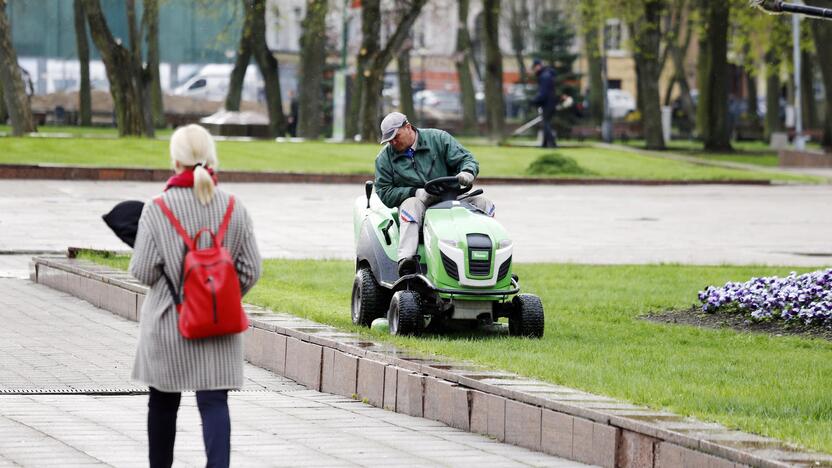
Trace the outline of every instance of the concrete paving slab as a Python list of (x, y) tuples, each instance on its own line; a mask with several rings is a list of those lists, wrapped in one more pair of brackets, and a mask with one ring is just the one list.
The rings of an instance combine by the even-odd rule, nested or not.
[[(63, 293), (19, 279), (0, 279), (0, 369), (0, 467), (85, 466), (146, 466), (146, 395), (131, 393), (145, 390), (129, 380), (138, 325)], [(450, 464), (461, 466), (581, 466), (576, 463), (501, 444), (430, 421), (386, 411), (338, 396), (308, 390), (296, 383), (247, 364), (245, 389), (231, 394), (229, 401), (233, 421), (232, 466), (433, 466)], [(204, 462), (200, 420), (193, 393), (185, 393), (180, 410), (174, 466), (202, 466)], [(122, 389), (128, 393), (109, 392), (105, 389)], [(443, 449), (436, 453), (424, 447)], [(33, 392), (13, 394), (14, 390)]]

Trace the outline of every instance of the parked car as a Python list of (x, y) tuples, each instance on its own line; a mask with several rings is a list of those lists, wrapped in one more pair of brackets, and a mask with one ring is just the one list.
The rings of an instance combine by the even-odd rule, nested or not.
[(459, 120), (462, 118), (463, 110), (461, 98), (461, 94), (455, 91), (439, 90), (432, 90), (431, 89), (414, 92), (414, 108), (417, 114), (426, 119), (442, 121), (443, 120)]
[(631, 93), (625, 90), (617, 89), (609, 89), (607, 92), (610, 114), (613, 119), (621, 119), (625, 117), (630, 113), (635, 111), (637, 107), (635, 99)]
[[(233, 65), (206, 65), (181, 85), (172, 90), (174, 95), (185, 96), (196, 98), (221, 101), (226, 98), (230, 82), (230, 77)], [(254, 65), (249, 65), (244, 81), (242, 95), (243, 100), (259, 101), (264, 87), (263, 81)]]

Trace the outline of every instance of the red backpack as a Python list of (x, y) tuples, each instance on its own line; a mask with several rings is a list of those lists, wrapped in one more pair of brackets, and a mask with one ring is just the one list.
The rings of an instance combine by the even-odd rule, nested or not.
[[(158, 197), (154, 199), (184, 241), (188, 250), (185, 256), (182, 270), (181, 287), (181, 299), (169, 281), (179, 315), (178, 328), (184, 338), (193, 339), (240, 333), (248, 329), (248, 319), (242, 307), (242, 296), (239, 280), (233, 260), (227, 249), (222, 246), (223, 239), (226, 233), (235, 202), (232, 196), (216, 236), (209, 228), (201, 228), (192, 239), (162, 199)], [(198, 239), (204, 231), (212, 237), (213, 246), (203, 249), (198, 249)]]

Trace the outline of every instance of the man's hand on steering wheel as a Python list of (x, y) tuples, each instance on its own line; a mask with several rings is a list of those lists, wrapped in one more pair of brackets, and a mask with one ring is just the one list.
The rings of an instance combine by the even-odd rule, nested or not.
[(461, 187), (470, 187), (473, 183), (476, 177), (471, 173), (467, 171), (462, 171), (456, 175), (457, 180), (458, 180)]

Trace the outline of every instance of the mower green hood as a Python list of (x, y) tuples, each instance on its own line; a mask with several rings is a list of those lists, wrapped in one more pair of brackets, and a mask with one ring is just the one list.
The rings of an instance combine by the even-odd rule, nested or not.
[(496, 288), (508, 287), (512, 246), (505, 229), (494, 219), (484, 214), (471, 210), (469, 205), (454, 201), (441, 204), (427, 210), (424, 226), (425, 251), (430, 274), (437, 283), (451, 287)]

